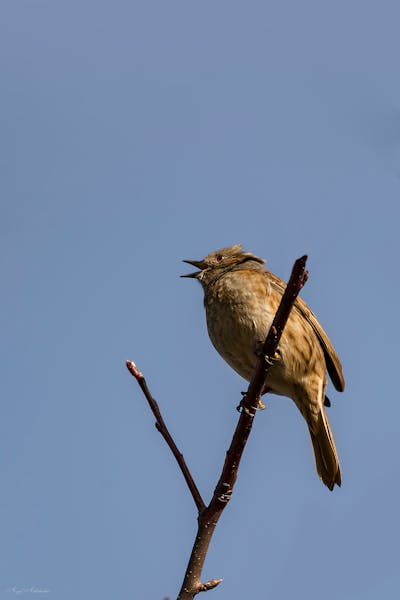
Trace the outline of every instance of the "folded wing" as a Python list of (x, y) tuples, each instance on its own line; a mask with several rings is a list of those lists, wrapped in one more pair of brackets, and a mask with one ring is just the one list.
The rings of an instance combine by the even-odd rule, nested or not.
[[(345, 384), (341, 362), (334, 348), (327, 335), (319, 323), (317, 318), (304, 301), (298, 297), (293, 308), (299, 312), (306, 320), (310, 325), (314, 331), (319, 341), (324, 352), (328, 373), (335, 388), (339, 391), (344, 391)], [(285, 289), (286, 285), (283, 281), (271, 273), (269, 273), (273, 288), (282, 295)]]

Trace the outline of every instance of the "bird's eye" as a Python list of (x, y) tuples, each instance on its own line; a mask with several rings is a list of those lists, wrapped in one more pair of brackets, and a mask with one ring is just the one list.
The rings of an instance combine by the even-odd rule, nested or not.
[(215, 256), (217, 257), (216, 258), (217, 262), (221, 262), (223, 259), (223, 255), (219, 254)]

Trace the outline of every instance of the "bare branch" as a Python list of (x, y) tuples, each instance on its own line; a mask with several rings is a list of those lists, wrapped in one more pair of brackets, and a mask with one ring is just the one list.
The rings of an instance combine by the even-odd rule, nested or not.
[(155, 425), (157, 429), (162, 435), (172, 452), (181, 470), (197, 508), (199, 513), (205, 509), (205, 504), (181, 452), (180, 452), (167, 428), (156, 401), (151, 394), (143, 375), (138, 369), (134, 362), (127, 360), (126, 365), (128, 370), (137, 381), (156, 419)]
[(241, 414), (229, 448), (227, 452), (221, 475), (215, 489), (210, 504), (206, 507), (182, 455), (179, 451), (163, 420), (157, 403), (150, 393), (144, 377), (133, 362), (127, 360), (126, 365), (131, 374), (135, 377), (145, 396), (156, 419), (156, 426), (166, 441), (179, 465), (199, 512), (197, 533), (178, 600), (192, 600), (197, 593), (212, 589), (221, 583), (222, 579), (214, 579), (202, 584), (200, 578), (208, 549), (212, 536), (221, 514), (231, 497), (236, 479), (241, 458), (251, 430), (254, 419), (269, 370), (273, 363), (273, 359), (289, 315), (299, 292), (307, 280), (308, 275), (305, 269), (307, 256), (303, 256), (295, 262), (291, 275), (259, 358), (246, 394), (240, 404)]

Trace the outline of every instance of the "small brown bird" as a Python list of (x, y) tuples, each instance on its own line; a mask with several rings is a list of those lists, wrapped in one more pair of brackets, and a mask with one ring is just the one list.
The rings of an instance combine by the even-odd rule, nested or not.
[[(285, 288), (285, 282), (264, 268), (264, 260), (248, 252), (244, 252), (240, 244), (210, 253), (201, 261), (184, 260), (200, 270), (183, 276), (199, 279), (204, 291), (204, 300), (209, 336), (215, 348), (230, 366), (249, 382), (255, 367), (258, 355), (271, 325)], [(318, 474), (327, 487), (332, 491), (335, 484), (341, 486), (341, 475), (339, 461), (332, 433), (324, 407), (330, 405), (325, 393), (328, 372), (337, 391), (343, 391), (345, 385), (340, 361), (333, 346), (313, 313), (302, 299), (297, 298), (285, 328), (263, 392), (270, 392), (292, 398), (306, 421), (310, 432)]]

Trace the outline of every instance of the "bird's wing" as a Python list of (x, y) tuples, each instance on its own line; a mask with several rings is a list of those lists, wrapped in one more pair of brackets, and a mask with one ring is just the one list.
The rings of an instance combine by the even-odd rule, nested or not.
[[(328, 372), (335, 388), (339, 391), (344, 391), (345, 383), (340, 360), (334, 348), (327, 335), (321, 326), (316, 317), (305, 302), (299, 296), (295, 302), (294, 308), (310, 324), (318, 339), (324, 352)], [(271, 279), (271, 284), (273, 289), (282, 295), (285, 289), (286, 285), (283, 281), (271, 273), (268, 273)]]

